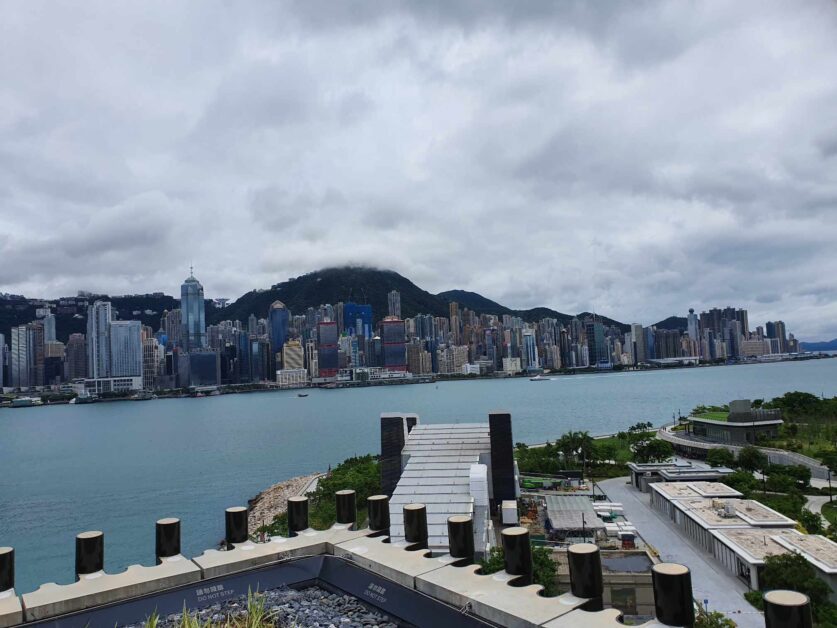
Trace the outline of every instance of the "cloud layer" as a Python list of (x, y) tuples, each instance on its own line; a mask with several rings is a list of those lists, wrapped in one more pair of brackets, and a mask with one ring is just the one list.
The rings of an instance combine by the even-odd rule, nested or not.
[(176, 290), (192, 262), (209, 295), (231, 297), (324, 266), (361, 262), (397, 270), (429, 290), (468, 288), (516, 308), (545, 305), (564, 311), (595, 310), (628, 322), (651, 323), (671, 314), (726, 304), (748, 307), (753, 324), (780, 317), (803, 338), (837, 337), (837, 81), (837, 6), (832, 2), (626, 3), (619, 8), (586, 2), (247, 2), (60, 3), (22, 0), (5, 5), (0, 37), (0, 290), (51, 297), (86, 289), (117, 293)]

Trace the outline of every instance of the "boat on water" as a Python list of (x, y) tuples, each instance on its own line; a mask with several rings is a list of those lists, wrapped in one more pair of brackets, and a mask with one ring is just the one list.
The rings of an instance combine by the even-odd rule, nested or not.
[(11, 400), (11, 407), (14, 408), (30, 407), (43, 405), (43, 401), (39, 398), (27, 397), (19, 397)]
[(95, 403), (97, 401), (96, 397), (92, 396), (88, 394), (81, 394), (69, 401), (69, 403), (75, 405)]
[(143, 401), (150, 400), (157, 397), (148, 391), (140, 391), (131, 397), (131, 400), (138, 401)]
[(307, 397), (308, 395), (308, 393), (298, 393), (297, 396), (300, 397)]
[(535, 376), (530, 378), (530, 381), (551, 381), (551, 378), (545, 377), (541, 375), (537, 375)]

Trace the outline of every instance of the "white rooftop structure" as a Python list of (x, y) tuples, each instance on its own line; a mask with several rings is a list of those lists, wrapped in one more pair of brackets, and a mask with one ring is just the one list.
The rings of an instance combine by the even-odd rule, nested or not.
[[(393, 541), (404, 540), (403, 506), (412, 503), (426, 504), (428, 524), (428, 544), (430, 548), (448, 548), (447, 519), (455, 515), (468, 515), (474, 517), (475, 537), (487, 540), (489, 475), (487, 466), (490, 462), (490, 432), (488, 423), (460, 423), (456, 424), (415, 424), (409, 433), (402, 454), (402, 470), (400, 479), (390, 501), (391, 535)], [(485, 545), (476, 544), (477, 551), (485, 551)]]

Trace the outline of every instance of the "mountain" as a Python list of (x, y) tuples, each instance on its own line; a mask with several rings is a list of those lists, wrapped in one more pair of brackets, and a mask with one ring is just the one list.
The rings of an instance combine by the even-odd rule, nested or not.
[[(449, 303), (456, 301), (459, 306), (483, 314), (519, 316), (529, 323), (546, 317), (555, 318), (565, 324), (574, 317), (548, 308), (536, 308), (525, 310), (514, 310), (476, 293), (463, 290), (449, 290), (435, 295), (420, 288), (403, 276), (393, 271), (362, 267), (341, 267), (326, 269), (306, 274), (275, 285), (269, 289), (251, 291), (223, 309), (214, 311), (212, 318), (207, 313), (207, 322), (216, 322), (227, 319), (245, 321), (252, 314), (259, 318), (266, 317), (270, 304), (277, 300), (281, 301), (295, 314), (303, 313), (308, 307), (316, 307), (322, 304), (352, 301), (371, 304), (375, 321), (381, 320), (388, 311), (388, 293), (394, 289), (401, 293), (401, 317), (411, 317), (417, 314), (428, 314), (445, 317), (449, 315)], [(607, 325), (615, 325), (625, 330), (628, 326), (603, 316), (602, 321)], [(577, 316), (582, 319), (590, 314), (582, 313)]]
[(281, 301), (295, 314), (304, 313), (307, 308), (329, 303), (348, 302), (367, 303), (372, 306), (374, 321), (381, 320), (388, 311), (388, 293), (394, 289), (401, 293), (401, 313), (403, 317), (412, 317), (419, 313), (440, 316), (448, 316), (448, 306), (446, 301), (420, 288), (396, 272), (362, 267), (343, 267), (326, 269), (306, 274), (275, 285), (267, 290), (257, 290), (249, 292), (222, 310), (216, 311), (211, 319), (207, 315), (207, 321), (217, 322), (225, 319), (246, 321), (250, 314), (260, 317), (266, 317), (270, 304), (277, 300)]
[(816, 342), (800, 342), (800, 348), (804, 351), (810, 351), (814, 352), (827, 351), (837, 351), (837, 338), (830, 341)]
[(655, 324), (655, 326), (660, 329), (686, 331), (687, 327), (687, 321), (686, 317), (671, 316)]

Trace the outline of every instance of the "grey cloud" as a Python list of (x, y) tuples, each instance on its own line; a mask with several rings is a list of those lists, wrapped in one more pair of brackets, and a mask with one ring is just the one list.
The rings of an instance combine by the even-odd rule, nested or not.
[(837, 336), (837, 298), (819, 278), (837, 275), (832, 239), (837, 230), (837, 180), (834, 118), (837, 10), (831, 2), (692, 4), (661, 0), (619, 4), (526, 1), (256, 2), (239, 5), (212, 0), (138, 5), (17, 2), (5, 7), (0, 42), (0, 290), (55, 297), (82, 288), (114, 292), (176, 290), (191, 260), (210, 295), (234, 296), (320, 267), (354, 262), (395, 269), (433, 292), (460, 286), (516, 308), (544, 305), (566, 312), (594, 309), (623, 321), (651, 323), (678, 312), (728, 304), (750, 307), (752, 321), (781, 318), (802, 337)]

